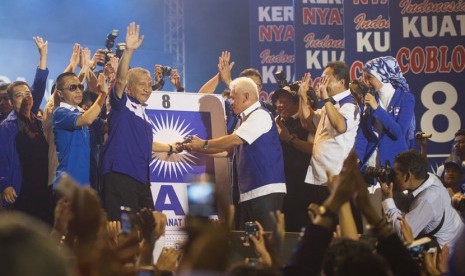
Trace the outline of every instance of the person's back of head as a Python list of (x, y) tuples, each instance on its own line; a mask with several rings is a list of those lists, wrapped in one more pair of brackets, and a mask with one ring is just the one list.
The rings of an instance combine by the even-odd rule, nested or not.
[(420, 151), (414, 150), (408, 150), (400, 153), (395, 159), (395, 163), (398, 163), (398, 167), (401, 172), (405, 174), (410, 173), (414, 174), (413, 175), (417, 180), (426, 179), (428, 175), (428, 166), (427, 159), (421, 155)]
[(393, 275), (387, 263), (383, 257), (374, 253), (368, 252), (356, 252), (345, 257), (339, 264), (338, 269), (334, 275), (337, 276), (370, 276), (374, 275), (379, 276), (388, 276)]
[(281, 275), (278, 271), (270, 267), (265, 266), (260, 264), (250, 265), (252, 264), (240, 264), (233, 266), (229, 271), (228, 276), (277, 276)]
[(65, 249), (59, 250), (58, 245), (49, 235), (49, 230), (47, 226), (40, 221), (21, 213), (9, 212), (0, 213), (0, 275), (17, 276), (29, 275), (44, 276), (53, 276), (72, 275), (71, 270), (65, 258), (67, 255)]
[(367, 244), (349, 239), (342, 238), (340, 239), (334, 239), (331, 244), (329, 248), (326, 250), (323, 261), (322, 268), (326, 276), (330, 276), (335, 275), (341, 261), (348, 256), (356, 252), (360, 252), (364, 253), (372, 251)]

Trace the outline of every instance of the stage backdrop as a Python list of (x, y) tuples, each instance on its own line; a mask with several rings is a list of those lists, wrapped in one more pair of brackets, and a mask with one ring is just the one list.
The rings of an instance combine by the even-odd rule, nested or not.
[[(324, 67), (328, 61), (344, 60), (350, 68), (352, 79), (361, 77), (364, 62), (377, 57), (388, 55), (396, 57), (415, 97), (416, 128), (432, 135), (427, 147), (430, 164), (434, 167), (450, 154), (455, 131), (464, 127), (465, 109), (465, 80), (463, 72), (465, 67), (465, 5), (464, 1), (416, 0), (294, 0), (293, 4), (294, 8), (294, 18), (295, 78), (300, 79), (305, 72), (311, 72), (313, 81), (312, 86), (317, 86)], [(281, 28), (272, 19), (285, 19), (285, 11), (280, 7), (289, 4), (285, 1), (264, 1), (250, 0), (251, 48), (251, 64), (259, 69), (263, 60), (260, 55), (264, 49), (275, 49), (275, 54), (288, 45), (290, 41), (280, 41), (275, 38)], [(260, 38), (266, 34), (274, 39), (265, 44)], [(275, 24), (274, 29), (266, 25)], [(259, 29), (264, 29), (261, 37)], [(291, 28), (286, 26), (283, 30)]]
[(277, 70), (281, 70), (285, 73), (288, 82), (295, 80), (294, 31), (294, 9), (292, 4), (292, 0), (278, 0), (274, 1), (262, 0), (255, 1), (249, 1), (250, 5), (250, 58), (250, 66), (259, 70), (262, 75), (263, 81), (262, 92), (260, 95), (262, 99), (268, 99), (269, 93), (277, 89), (278, 87), (274, 74)]
[(344, 39), (345, 61), (350, 68), (350, 75), (351, 79), (361, 79), (363, 75), (362, 72), (364, 62), (377, 57), (390, 55), (390, 39), (389, 16), (389, 6), (387, 0), (372, 1), (354, 0), (344, 1)]
[(415, 111), (417, 120), (417, 128), (432, 135), (428, 145), (428, 153), (431, 158), (438, 158), (438, 162), (442, 161), (451, 152), (451, 142), (457, 129), (464, 128), (465, 108), (465, 80), (464, 76), (465, 58), (464, 38), (465, 34), (465, 3), (461, 1), (421, 0), (390, 1), (391, 35), (391, 52), (396, 57), (416, 99)]

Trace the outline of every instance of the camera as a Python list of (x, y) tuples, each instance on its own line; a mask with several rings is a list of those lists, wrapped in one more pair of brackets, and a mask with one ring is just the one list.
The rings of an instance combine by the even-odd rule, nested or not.
[(250, 242), (249, 237), (250, 235), (257, 236), (258, 236), (258, 227), (256, 223), (257, 222), (246, 222), (244, 226), (245, 237), (245, 242), (248, 243)]
[(100, 51), (105, 55), (105, 60), (102, 64), (102, 62), (98, 62), (96, 63), (100, 66), (104, 66), (110, 59), (110, 56), (113, 54), (112, 49), (113, 48), (115, 43), (115, 39), (117, 38), (119, 30), (115, 29), (113, 29), (107, 36), (105, 43), (105, 48), (107, 48)]
[(172, 68), (168, 66), (163, 66), (161, 67), (162, 69), (162, 74), (163, 78), (165, 76), (170, 76), (171, 74)]
[(365, 177), (372, 178), (378, 178), (384, 183), (390, 184), (394, 179), (394, 171), (391, 166), (389, 161), (387, 159), (384, 168), (383, 166), (379, 167), (373, 167), (369, 166), (365, 169), (364, 174)]
[(428, 134), (421, 131), (419, 131), (415, 134), (415, 138), (418, 139), (427, 139), (432, 137), (432, 134)]
[[(278, 85), (279, 88), (283, 88), (287, 86), (293, 91), (298, 92), (300, 87), (301, 81), (296, 81), (289, 84), (286, 79), (286, 75), (283, 70), (278, 70), (274, 72), (275, 77), (277, 81)], [(312, 86), (309, 86), (309, 88), (307, 92), (307, 96), (311, 101), (311, 105), (312, 109), (316, 110), (319, 102), (318, 98), (315, 91)]]

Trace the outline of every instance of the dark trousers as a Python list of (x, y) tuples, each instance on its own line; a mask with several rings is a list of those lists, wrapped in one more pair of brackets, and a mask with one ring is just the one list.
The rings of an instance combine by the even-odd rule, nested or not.
[(142, 183), (124, 174), (112, 172), (111, 173), (105, 174), (103, 178), (103, 204), (109, 221), (120, 220), (120, 206), (130, 207), (133, 212), (137, 212), (143, 208), (147, 208), (154, 209), (154, 205), (150, 187), (150, 185)]
[(240, 211), (240, 220), (239, 229), (243, 230), (245, 222), (252, 221), (258, 221), (263, 227), (265, 231), (273, 231), (275, 227), (275, 223), (272, 214), (277, 210), (282, 210), (283, 200), (285, 193), (274, 193), (268, 195), (262, 196), (249, 200), (239, 203)]

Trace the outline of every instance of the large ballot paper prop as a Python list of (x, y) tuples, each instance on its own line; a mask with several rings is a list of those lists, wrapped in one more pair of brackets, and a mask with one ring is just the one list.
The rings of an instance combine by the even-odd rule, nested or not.
[[(180, 230), (185, 224), (185, 216), (188, 212), (187, 195), (187, 187), (192, 175), (204, 173), (212, 175), (216, 186), (222, 190), (229, 191), (229, 163), (228, 158), (215, 158), (199, 153), (183, 152), (179, 154), (154, 153), (150, 166), (151, 178), (151, 189), (153, 197), (155, 210), (163, 212), (167, 215), (167, 232)], [(152, 128), (154, 140), (164, 143), (172, 143), (180, 141), (187, 135), (196, 135), (204, 140), (226, 135), (224, 101), (220, 95), (189, 93), (154, 92), (149, 100), (146, 112), (152, 122)]]

